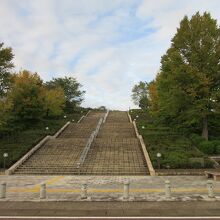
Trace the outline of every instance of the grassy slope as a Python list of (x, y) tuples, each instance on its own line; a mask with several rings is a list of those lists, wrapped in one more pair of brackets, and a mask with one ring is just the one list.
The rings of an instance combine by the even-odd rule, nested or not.
[[(10, 155), (7, 159), (6, 167), (9, 167), (20, 158), (34, 146), (42, 139), (47, 135), (52, 135), (64, 125), (67, 121), (71, 121), (73, 119), (77, 122), (81, 116), (86, 114), (86, 112), (78, 112), (80, 113), (66, 114), (67, 118), (65, 119), (62, 115), (58, 118), (54, 119), (45, 119), (39, 123), (34, 125), (30, 128), (26, 130), (16, 133), (13, 136), (7, 137), (0, 139), (0, 167), (3, 167), (3, 153), (6, 152)], [(49, 127), (49, 131), (46, 131), (45, 127)]]
[[(191, 142), (188, 138), (174, 131), (170, 127), (158, 126), (154, 125), (154, 124), (147, 115), (146, 113), (139, 109), (135, 109), (130, 111), (130, 116), (131, 114), (132, 119), (136, 119), (137, 126), (140, 134), (142, 135), (148, 150), (154, 167), (157, 168), (158, 164), (157, 163), (157, 159), (156, 155), (159, 151), (162, 155), (161, 160), (161, 168), (201, 168), (199, 164), (194, 162), (194, 164), (189, 162), (189, 158), (197, 158), (197, 157), (205, 159), (205, 167), (209, 167), (213, 165), (212, 164), (205, 154), (199, 151)], [(140, 117), (135, 117), (138, 115)]]

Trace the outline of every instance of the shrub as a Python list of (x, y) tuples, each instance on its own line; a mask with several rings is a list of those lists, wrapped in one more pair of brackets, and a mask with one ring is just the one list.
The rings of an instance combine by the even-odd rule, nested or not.
[(169, 164), (171, 168), (182, 168), (187, 166), (188, 164), (188, 157), (186, 153), (182, 151), (173, 151), (166, 155), (165, 160), (164, 158), (163, 164)]
[(198, 145), (200, 146), (198, 146), (201, 151), (205, 153), (211, 155), (209, 154), (214, 154), (215, 152), (215, 145), (210, 141), (203, 141), (203, 142)]
[(205, 139), (197, 134), (192, 134), (190, 137), (191, 141), (192, 139), (193, 144), (198, 145), (205, 141)]

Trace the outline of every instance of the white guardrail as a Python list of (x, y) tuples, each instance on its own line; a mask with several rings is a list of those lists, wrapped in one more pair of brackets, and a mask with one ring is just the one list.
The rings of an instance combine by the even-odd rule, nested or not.
[(107, 117), (109, 113), (109, 111), (108, 109), (104, 117), (103, 122), (104, 124), (106, 121)]
[(77, 162), (77, 168), (80, 173), (80, 167), (84, 162), (90, 148), (93, 141), (96, 137), (98, 133), (102, 123), (103, 123), (103, 118), (101, 118), (98, 123), (95, 130), (92, 133), (89, 138), (83, 151), (80, 157), (79, 162)]

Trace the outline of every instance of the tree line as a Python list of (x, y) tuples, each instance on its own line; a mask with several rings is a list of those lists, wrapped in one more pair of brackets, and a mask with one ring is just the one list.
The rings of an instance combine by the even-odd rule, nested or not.
[(220, 29), (216, 20), (212, 18), (210, 14), (206, 12), (202, 15), (198, 12), (190, 18), (186, 16), (181, 20), (180, 25), (171, 41), (171, 46), (162, 57), (160, 69), (153, 81), (149, 82), (140, 82), (132, 88), (132, 98), (135, 104), (145, 110), (158, 122), (178, 128), (184, 128), (191, 132), (196, 132), (200, 133), (202, 137), (208, 140), (209, 136), (209, 126), (214, 125), (220, 127), (220, 39)]
[(13, 62), (14, 55), (11, 47), (4, 47), (4, 43), (0, 43), (0, 134), (9, 134), (15, 130), (23, 129), (28, 127), (44, 118), (53, 117), (57, 117), (65, 113), (72, 113), (78, 108), (83, 100), (83, 96), (85, 92), (81, 90), (82, 85), (73, 77), (55, 78), (44, 83), (39, 74), (26, 70), (22, 70), (18, 72), (13, 72), (14, 65)]

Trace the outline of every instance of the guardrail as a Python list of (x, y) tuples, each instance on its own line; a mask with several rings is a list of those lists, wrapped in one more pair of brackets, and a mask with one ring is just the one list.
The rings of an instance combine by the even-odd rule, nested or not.
[(69, 126), (70, 122), (69, 120), (65, 125), (54, 134), (53, 137), (56, 138)]
[(92, 133), (89, 138), (83, 151), (80, 157), (79, 162), (77, 162), (77, 167), (79, 174), (80, 172), (80, 168), (81, 166), (84, 162), (90, 148), (92, 143), (96, 137), (98, 133), (102, 123), (103, 123), (103, 118), (101, 118), (98, 123), (95, 130)]
[(106, 121), (107, 117), (109, 113), (109, 111), (108, 109), (104, 117), (103, 122), (104, 124)]
[(132, 123), (132, 121), (131, 117), (129, 113), (129, 111), (127, 111), (128, 119), (129, 117), (129, 122)]
[[(136, 136), (138, 139), (140, 143), (144, 156), (145, 160), (147, 164), (148, 168), (149, 171), (151, 176), (155, 176), (156, 174), (154, 169), (149, 155), (145, 144), (143, 139), (142, 135), (140, 135), (137, 128), (136, 123), (137, 122), (133, 121), (133, 125), (135, 132)], [(129, 119), (131, 122), (131, 117), (129, 113), (130, 112), (127, 112)]]

